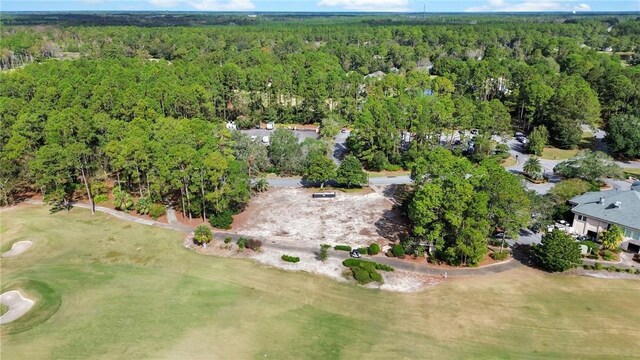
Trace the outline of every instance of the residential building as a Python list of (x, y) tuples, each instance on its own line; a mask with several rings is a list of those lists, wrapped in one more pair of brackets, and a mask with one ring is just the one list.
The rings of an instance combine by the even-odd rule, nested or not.
[(621, 246), (625, 250), (636, 253), (640, 253), (640, 181), (634, 183), (629, 191), (613, 190), (594, 192), (589, 192), (571, 199), (569, 203), (573, 205), (574, 220), (572, 228), (575, 233), (596, 239), (602, 232), (607, 230), (612, 225), (619, 225), (624, 231), (625, 240)]

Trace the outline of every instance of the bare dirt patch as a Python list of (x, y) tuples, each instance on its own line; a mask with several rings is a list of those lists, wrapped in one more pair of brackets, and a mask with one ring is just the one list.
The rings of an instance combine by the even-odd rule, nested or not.
[(317, 246), (323, 243), (332, 245), (343, 244), (354, 246), (364, 246), (374, 242), (394, 241), (406, 231), (404, 220), (398, 209), (391, 204), (382, 192), (376, 192), (365, 194), (358, 194), (337, 192), (336, 199), (313, 199), (307, 190), (295, 188), (281, 188), (268, 191), (254, 197), (244, 213), (236, 217), (233, 230), (246, 235), (294, 245)]

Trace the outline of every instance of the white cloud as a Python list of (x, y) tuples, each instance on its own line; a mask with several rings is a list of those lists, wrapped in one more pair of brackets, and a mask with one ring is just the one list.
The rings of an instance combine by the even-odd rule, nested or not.
[(357, 11), (388, 12), (400, 12), (409, 11), (409, 0), (320, 0), (317, 4), (318, 6), (335, 7), (340, 7), (345, 10)]
[(185, 6), (204, 11), (246, 11), (255, 9), (255, 6), (251, 0), (148, 0), (148, 3), (154, 6), (162, 8), (174, 8), (180, 6)]
[(515, 3), (503, 0), (488, 0), (486, 5), (470, 7), (464, 10), (468, 12), (531, 12), (554, 11), (590, 11), (591, 7), (587, 4), (583, 3), (576, 5), (566, 4), (572, 0), (550, 0), (526, 1)]

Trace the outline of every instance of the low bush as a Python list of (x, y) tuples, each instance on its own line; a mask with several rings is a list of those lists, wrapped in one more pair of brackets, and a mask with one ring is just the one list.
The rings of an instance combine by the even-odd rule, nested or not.
[(507, 259), (509, 256), (509, 252), (507, 251), (496, 251), (492, 253), (491, 256), (494, 260), (501, 261)]
[(246, 247), (248, 240), (247, 238), (241, 237), (237, 240), (236, 244), (238, 245), (239, 249), (244, 249)]
[(108, 200), (108, 196), (105, 194), (97, 194), (99, 195), (95, 195), (93, 199), (96, 204), (102, 203), (107, 201)]
[(227, 211), (211, 216), (209, 220), (210, 224), (215, 228), (222, 229), (230, 229), (233, 221), (232, 213), (230, 211)]
[(601, 270), (603, 269), (603, 265), (600, 263), (595, 263), (594, 267), (596, 271), (597, 270)]
[(619, 268), (615, 268), (616, 273), (617, 272), (620, 272), (624, 269)]
[(259, 251), (262, 246), (262, 241), (253, 239), (249, 239), (247, 242), (246, 247), (254, 251)]
[(393, 255), (396, 257), (402, 257), (405, 255), (405, 251), (403, 246), (401, 244), (397, 244), (393, 246), (392, 251)]
[(607, 261), (611, 261), (616, 260), (617, 257), (615, 253), (611, 251), (607, 250), (604, 250), (602, 253), (603, 259)]
[(377, 243), (373, 243), (369, 246), (368, 253), (371, 255), (376, 255), (381, 251), (380, 247)]
[(372, 280), (370, 273), (371, 272), (366, 269), (361, 267), (352, 267), (351, 269), (353, 273), (354, 277), (358, 283), (363, 285), (371, 282)]
[(211, 231), (209, 227), (205, 225), (199, 225), (195, 228), (194, 235), (194, 242), (199, 245), (205, 244), (210, 242), (213, 238), (212, 232)]
[(166, 207), (164, 205), (160, 204), (152, 204), (149, 208), (149, 215), (152, 219), (156, 220), (162, 216), (165, 215), (166, 211)]
[(352, 248), (350, 246), (346, 245), (338, 245), (334, 246), (334, 249), (338, 251), (348, 251), (348, 252), (352, 250)]
[(615, 267), (611, 266), (607, 267), (605, 269), (610, 272), (615, 271)]
[(394, 271), (394, 268), (388, 265), (359, 259), (351, 258), (347, 259), (346, 259), (341, 263), (345, 266), (348, 267), (352, 267), (371, 266), (376, 269), (378, 270), (389, 271)]
[(149, 213), (150, 207), (152, 204), (151, 199), (148, 197), (140, 197), (137, 202), (135, 206), (135, 211), (139, 214), (145, 215)]
[(362, 248), (358, 248), (359, 253), (365, 255), (369, 254), (368, 253), (368, 248), (366, 247), (360, 247)]
[(282, 260), (287, 261), (285, 262), (297, 263), (301, 260), (300, 259), (299, 257), (291, 256), (284, 254), (281, 257)]
[(591, 268), (590, 266), (585, 264), (584, 266), (583, 264), (583, 269), (588, 270)]
[(318, 253), (318, 259), (324, 262), (325, 261), (327, 260), (328, 256), (328, 250), (330, 247), (330, 245), (326, 244), (321, 244), (320, 247), (320, 249)]
[(233, 239), (231, 237), (227, 237), (224, 239), (224, 243), (227, 244), (231, 243)]

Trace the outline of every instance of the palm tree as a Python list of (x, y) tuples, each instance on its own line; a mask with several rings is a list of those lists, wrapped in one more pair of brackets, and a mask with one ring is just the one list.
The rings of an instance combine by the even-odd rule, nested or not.
[(526, 175), (535, 180), (538, 180), (542, 178), (542, 167), (539, 159), (535, 156), (531, 156), (525, 163), (523, 167), (523, 169)]

